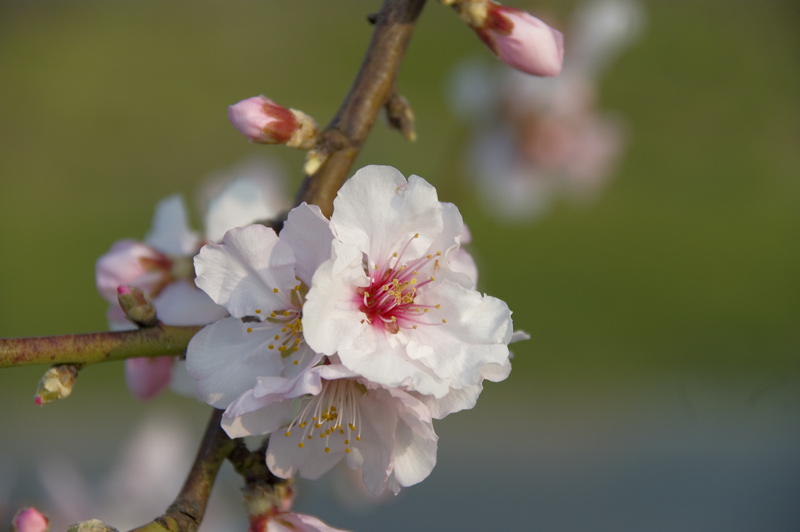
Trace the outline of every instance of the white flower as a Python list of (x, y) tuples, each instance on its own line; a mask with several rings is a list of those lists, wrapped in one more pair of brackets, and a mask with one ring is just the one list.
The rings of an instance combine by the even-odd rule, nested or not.
[(269, 398), (265, 395), (289, 382), (320, 360), (321, 356), (310, 349), (305, 342), (301, 319), (307, 286), (316, 267), (328, 257), (332, 238), (328, 222), (317, 207), (304, 204), (291, 211), (279, 238), (272, 229), (259, 225), (234, 229), (226, 233), (221, 243), (205, 245), (195, 259), (196, 283), (213, 301), (227, 309), (231, 316), (206, 327), (191, 340), (187, 352), (187, 368), (191, 376), (197, 380), (197, 391), (201, 398), (216, 408), (228, 409), (227, 417), (236, 417), (260, 409)]
[[(437, 437), (433, 430), (431, 413), (420, 400), (399, 389), (383, 387), (367, 381), (338, 363), (315, 366), (294, 380), (282, 393), (273, 394), (260, 411), (233, 419), (223, 419), (223, 425), (231, 438), (255, 434), (272, 433), (267, 454), (267, 464), (273, 473), (284, 478), (289, 478), (296, 474), (309, 479), (317, 479), (344, 458), (351, 469), (362, 469), (364, 483), (370, 493), (378, 495), (387, 487), (396, 494), (401, 488), (418, 483), (429, 475), (436, 462)], [(296, 414), (291, 416), (293, 400), (300, 398), (301, 402)]]
[(483, 379), (502, 380), (507, 374), (508, 358), (508, 345), (512, 332), (511, 313), (503, 301), (475, 292), (471, 276), (461, 272), (463, 259), (457, 259), (464, 224), (455, 205), (439, 202), (434, 187), (418, 176), (412, 176), (408, 181), (392, 167), (370, 166), (358, 171), (341, 189), (335, 201), (331, 224), (335, 237), (332, 258), (321, 265), (314, 275), (303, 312), (303, 325), (306, 342), (315, 350), (328, 356), (337, 354), (344, 366), (371, 381), (389, 388), (400, 388), (441, 399), (452, 391), (480, 385)]
[[(170, 325), (200, 325), (215, 322), (228, 314), (195, 286), (192, 259), (204, 242), (199, 234), (190, 228), (185, 203), (179, 195), (173, 195), (163, 200), (157, 205), (152, 227), (143, 243), (132, 240), (125, 240), (115, 243), (109, 252), (98, 260), (96, 267), (96, 279), (99, 292), (109, 301), (108, 320), (112, 330), (126, 330), (136, 328), (125, 317), (117, 301), (117, 287), (124, 285), (137, 286), (153, 299), (159, 320)], [(248, 167), (242, 176), (231, 182), (209, 201), (205, 219), (207, 239), (221, 238), (228, 229), (276, 216), (280, 211), (275, 207), (282, 201), (268, 196), (277, 180), (276, 174)], [(175, 357), (134, 359), (126, 360), (126, 380), (133, 395), (140, 399), (148, 399), (156, 395), (176, 377), (174, 389), (182, 393), (193, 393), (185, 387), (180, 371), (174, 372)]]

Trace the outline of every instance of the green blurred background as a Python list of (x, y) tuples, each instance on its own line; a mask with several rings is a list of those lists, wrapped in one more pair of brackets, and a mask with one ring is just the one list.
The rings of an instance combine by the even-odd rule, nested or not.
[[(585, 207), (560, 202), (547, 217), (525, 227), (496, 224), (481, 207), (458, 159), (462, 125), (447, 110), (445, 87), (451, 66), (461, 58), (489, 53), (447, 8), (430, 1), (411, 41), (398, 84), (416, 112), (419, 141), (413, 146), (378, 122), (356, 165), (389, 164), (432, 181), (443, 200), (456, 202), (472, 231), (482, 290), (509, 302), (517, 326), (530, 332), (533, 340), (515, 346), (514, 371), (506, 384), (488, 386), (477, 408), (438, 423), (441, 456), (433, 477), (389, 506), (357, 512), (331, 501), (319, 484), (308, 488), (302, 507), (346, 529), (385, 530), (416, 530), (478, 530), (491, 525), (540, 530), (800, 530), (800, 367), (800, 4), (794, 1), (646, 1), (647, 23), (643, 36), (613, 64), (601, 83), (601, 107), (623, 113), (631, 128), (629, 147), (617, 173), (597, 201)], [(302, 153), (246, 143), (227, 122), (226, 105), (259, 93), (327, 122), (335, 112), (357, 70), (371, 31), (364, 16), (379, 9), (380, 1), (77, 1), (2, 2), (0, 11), (0, 336), (31, 336), (105, 330), (105, 304), (94, 288), (94, 262), (117, 240), (145, 235), (157, 200), (179, 191), (191, 200), (204, 179), (261, 153), (280, 161), (292, 180), (289, 191), (299, 184)], [(149, 404), (136, 403), (124, 388), (121, 363), (84, 370), (70, 400), (39, 410), (31, 399), (42, 368), (17, 368), (0, 371), (2, 463), (16, 472), (0, 502), (43, 504), (31, 462), (56, 446), (92, 476), (108, 464), (135, 421), (162, 408), (187, 418), (199, 435), (208, 409), (187, 399), (164, 396)], [(548, 0), (535, 4), (565, 21), (575, 2)], [(732, 485), (750, 485), (766, 494), (762, 505), (744, 492), (726, 496)], [(686, 487), (714, 478), (700, 493)], [(451, 502), (431, 503), (448, 491)], [(11, 519), (0, 503), (1, 523)], [(637, 503), (633, 493), (652, 493)]]

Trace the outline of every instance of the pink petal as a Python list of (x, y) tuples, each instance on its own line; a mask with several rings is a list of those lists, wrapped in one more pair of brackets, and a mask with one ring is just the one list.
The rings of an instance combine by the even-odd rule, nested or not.
[(174, 357), (165, 356), (152, 358), (134, 358), (126, 360), (125, 371), (126, 382), (131, 393), (139, 400), (147, 400), (154, 397), (167, 387), (171, 379), (172, 367), (175, 361)]

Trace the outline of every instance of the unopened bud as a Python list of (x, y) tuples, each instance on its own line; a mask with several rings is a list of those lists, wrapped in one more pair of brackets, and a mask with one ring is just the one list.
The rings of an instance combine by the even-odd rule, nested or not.
[(266, 532), (271, 528), (267, 525), (278, 513), (287, 513), (291, 508), (294, 497), (294, 491), (290, 482), (282, 482), (269, 486), (258, 483), (247, 484), (242, 490), (250, 524), (248, 532)]
[(149, 297), (143, 291), (138, 288), (130, 286), (119, 286), (117, 289), (119, 303), (128, 320), (140, 327), (145, 328), (154, 327), (157, 323), (157, 318), (155, 305)]
[(266, 144), (285, 144), (290, 147), (304, 149), (310, 149), (316, 144), (317, 126), (315, 121), (303, 112), (292, 109), (288, 109), (263, 96), (256, 96), (241, 101), (228, 107), (229, 120), (239, 132), (251, 141)]
[(67, 532), (119, 532), (117, 529), (106, 525), (101, 521), (96, 519), (87, 521), (68, 526)]
[(516, 69), (529, 74), (540, 76), (557, 76), (561, 71), (563, 60), (563, 34), (525, 11), (501, 5), (491, 0), (461, 0), (452, 3), (464, 19), (476, 32), (481, 39), (503, 62)]
[(71, 394), (81, 366), (74, 364), (60, 364), (52, 367), (43, 375), (38, 384), (38, 388), (35, 395), (35, 401), (37, 405), (44, 405), (67, 397)]
[(11, 532), (49, 532), (50, 528), (48, 518), (32, 507), (22, 509), (17, 513), (12, 522)]

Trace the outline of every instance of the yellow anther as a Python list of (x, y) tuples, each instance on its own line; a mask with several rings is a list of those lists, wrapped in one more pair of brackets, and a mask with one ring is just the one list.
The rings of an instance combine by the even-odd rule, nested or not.
[(321, 432), (320, 434), (320, 438), (324, 438), (326, 436), (325, 432)]
[(297, 365), (300, 363), (298, 362), (300, 361), (297, 360), (293, 361), (294, 366), (295, 365)]
[(290, 311), (286, 310), (285, 312), (284, 310), (284, 316), (288, 317), (289, 315), (290, 317)]
[(321, 428), (322, 425), (319, 423), (315, 423), (314, 427), (318, 429)]
[(276, 314), (275, 312), (271, 312), (270, 317), (274, 318), (275, 316), (276, 318)]
[(330, 448), (326, 447), (324, 451), (325, 453), (329, 453), (330, 452)]
[(299, 448), (303, 448), (304, 447), (304, 443), (302, 442), (301, 441), (298, 445)]
[(286, 437), (290, 437), (291, 436), (291, 432), (289, 431), (288, 430), (285, 434)]
[(272, 344), (271, 344), (267, 347), (271, 350), (274, 349), (274, 345)]
[(300, 285), (296, 285), (294, 288), (295, 291), (296, 289), (296, 291), (300, 289)]
[(351, 452), (349, 448), (345, 449), (345, 451), (347, 454), (351, 454), (349, 453)]
[(348, 445), (350, 443), (349, 439), (345, 439), (344, 442), (345, 445)]
[(308, 424), (304, 421), (302, 422), (298, 425), (299, 428), (303, 428)]
[(417, 280), (416, 277), (415, 277), (410, 280), (410, 284), (412, 285), (416, 284)]
[(286, 350), (286, 346), (279, 346), (278, 348), (279, 352), (282, 352)]
[(311, 440), (312, 439), (312, 435), (310, 433), (307, 437), (307, 439)]
[(274, 288), (273, 291), (274, 293), (278, 293), (279, 291), (279, 289), (278, 288)]
[(398, 253), (396, 252), (394, 252), (393, 255), (393, 257), (396, 257), (394, 258), (398, 257)]
[(361, 437), (357, 435), (356, 437), (357, 441), (361, 441)]
[(275, 335), (274, 338), (274, 340), (278, 340), (280, 337), (279, 335)]
[(317, 421), (318, 418), (315, 416), (313, 417), (312, 418), (313, 421)]
[(425, 308), (423, 312), (425, 313), (429, 312), (430, 309), (429, 308)]
[(247, 328), (247, 333), (251, 333), (253, 329), (251, 328)]
[(376, 270), (378, 269), (378, 265), (376, 263), (374, 266), (375, 271)]
[(440, 304), (436, 304), (435, 307), (436, 309), (440, 309), (441, 305)]
[(417, 325), (413, 325), (412, 327), (413, 329), (417, 329)]
[(432, 259), (433, 257), (433, 255), (432, 254), (428, 254), (426, 258), (428, 259)]
[(436, 254), (437, 256), (441, 256), (442, 254), (442, 252), (441, 251), (437, 251)]
[(260, 314), (262, 312), (261, 309), (256, 309), (255, 312), (256, 314)]
[(351, 430), (355, 430), (356, 427), (355, 426), (353, 423), (349, 423), (348, 425)]
[(281, 332), (286, 332), (287, 330), (287, 328), (285, 327), (281, 329)]
[(418, 238), (419, 237), (419, 233), (416, 233), (414, 236), (414, 238)]
[(435, 277), (433, 276), (431, 276), (430, 279), (431, 281), (435, 281)]
[(442, 319), (442, 323), (447, 323), (447, 320), (446, 319)]

